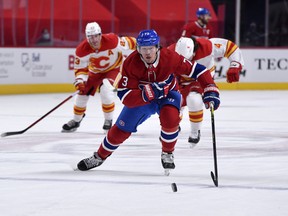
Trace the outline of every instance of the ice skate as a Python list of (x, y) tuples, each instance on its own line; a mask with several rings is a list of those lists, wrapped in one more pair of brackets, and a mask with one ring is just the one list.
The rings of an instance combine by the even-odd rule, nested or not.
[(200, 141), (200, 138), (201, 134), (199, 129), (198, 131), (194, 132), (192, 132), (188, 139), (189, 145), (190, 143), (190, 148), (194, 148), (199, 141)]
[(105, 120), (103, 126), (103, 130), (109, 130), (112, 126), (112, 120)]
[(164, 174), (168, 176), (169, 174), (170, 176), (170, 171), (173, 169), (175, 169), (174, 158), (174, 157), (173, 153), (169, 153), (163, 152), (162, 151), (161, 158), (162, 165), (164, 169)]
[(81, 120), (78, 122), (74, 120), (71, 120), (67, 123), (62, 126), (62, 132), (67, 132), (67, 133), (76, 131), (78, 127), (79, 127), (81, 122), (85, 116), (85, 114), (84, 114)]
[(104, 160), (99, 157), (97, 152), (95, 152), (93, 156), (86, 158), (82, 160), (77, 164), (77, 168), (82, 171), (86, 171), (99, 166), (106, 160)]

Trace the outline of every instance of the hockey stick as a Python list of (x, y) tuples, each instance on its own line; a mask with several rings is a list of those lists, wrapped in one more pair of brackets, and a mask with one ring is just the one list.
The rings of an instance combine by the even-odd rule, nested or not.
[(213, 181), (215, 186), (218, 187), (218, 175), (217, 160), (216, 143), (215, 127), (214, 114), (214, 105), (211, 101), (210, 106), (211, 118), (212, 132), (213, 148), (214, 167), (214, 174), (212, 170), (211, 173), (211, 177)]
[[(119, 82), (122, 77), (121, 71), (120, 73), (118, 73), (112, 85), (108, 78), (104, 78), (103, 81), (102, 80), (104, 86), (110, 90), (114, 92), (117, 92), (117, 87)], [(121, 67), (120, 72), (122, 69), (122, 64)]]
[(76, 95), (79, 91), (76, 91), (56, 106), (40, 118), (34, 122), (29, 126), (23, 130), (19, 131), (6, 132), (1, 134), (1, 137), (4, 137), (14, 135), (22, 134), (35, 125), (51, 113), (62, 105)]
[(117, 92), (117, 90), (110, 82), (106, 77), (104, 80), (103, 78), (103, 82), (102, 80), (104, 86), (106, 87), (110, 90), (114, 92)]

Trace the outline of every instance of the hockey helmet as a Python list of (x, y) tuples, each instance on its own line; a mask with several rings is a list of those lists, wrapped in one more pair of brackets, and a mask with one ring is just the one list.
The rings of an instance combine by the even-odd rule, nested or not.
[(140, 32), (137, 38), (137, 47), (146, 46), (157, 46), (158, 48), (160, 41), (160, 39), (156, 31), (152, 29), (153, 30), (144, 30)]
[(87, 37), (93, 35), (101, 34), (101, 32), (102, 34), (101, 29), (98, 23), (96, 22), (90, 22), (92, 23), (88, 23), (86, 26), (85, 32), (86, 36)]
[(210, 17), (210, 13), (208, 9), (204, 8), (198, 8), (197, 12), (196, 13), (197, 18), (198, 17), (204, 15), (209, 15)]
[(187, 37), (181, 37), (177, 42), (175, 47), (175, 51), (179, 54), (183, 56), (187, 59), (191, 60), (194, 53), (194, 43), (192, 39)]

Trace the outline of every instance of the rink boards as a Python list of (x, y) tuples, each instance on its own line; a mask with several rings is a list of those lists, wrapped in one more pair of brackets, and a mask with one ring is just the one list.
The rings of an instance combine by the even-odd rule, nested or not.
[[(67, 92), (74, 91), (73, 85), (74, 75), (73, 67), (74, 59), (74, 48), (0, 48), (0, 94), (40, 93)], [(288, 89), (288, 49), (242, 49), (245, 63), (240, 75), (240, 82), (231, 84), (226, 83), (226, 72), (229, 66), (229, 62), (226, 58), (216, 62), (216, 69), (215, 80), (220, 88), (224, 90), (259, 90), (266, 89), (283, 90)]]

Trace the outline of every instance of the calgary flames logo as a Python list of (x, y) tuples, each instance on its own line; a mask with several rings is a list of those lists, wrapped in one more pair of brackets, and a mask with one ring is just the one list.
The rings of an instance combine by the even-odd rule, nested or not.
[(102, 57), (98, 57), (98, 58), (91, 57), (89, 63), (90, 61), (90, 65), (89, 66), (94, 69), (101, 69), (105, 68), (109, 66), (109, 57), (103, 56)]

